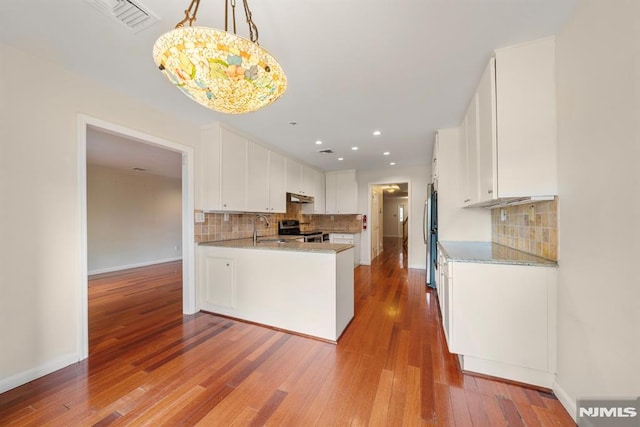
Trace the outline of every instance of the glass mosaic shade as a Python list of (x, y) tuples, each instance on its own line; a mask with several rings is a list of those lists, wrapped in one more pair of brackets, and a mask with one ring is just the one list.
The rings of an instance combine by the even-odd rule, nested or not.
[(287, 85), (286, 77), (283, 70), (273, 56), (256, 44), (245, 38), (220, 30), (204, 27), (179, 27), (161, 36), (156, 42), (153, 49), (153, 56), (156, 64), (169, 80), (179, 89), (195, 101), (211, 109), (224, 113), (237, 114), (255, 111), (273, 102), (285, 92)]

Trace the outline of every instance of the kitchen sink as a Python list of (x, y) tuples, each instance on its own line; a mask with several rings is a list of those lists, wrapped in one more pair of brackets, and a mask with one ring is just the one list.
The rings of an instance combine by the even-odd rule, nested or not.
[(259, 238), (258, 241), (258, 243), (286, 243), (287, 241), (286, 239), (276, 238)]

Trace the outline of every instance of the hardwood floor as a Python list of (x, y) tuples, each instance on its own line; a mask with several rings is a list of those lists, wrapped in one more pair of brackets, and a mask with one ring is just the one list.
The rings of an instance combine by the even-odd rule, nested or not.
[(91, 277), (89, 292), (90, 322), (90, 358), (0, 395), (0, 425), (104, 426), (111, 425), (293, 426), (360, 425), (408, 426), (419, 425), (459, 426), (575, 426), (571, 418), (553, 395), (493, 380), (461, 374), (454, 356), (447, 351), (441, 327), (435, 292), (427, 290), (425, 299), (424, 270), (407, 270), (401, 239), (385, 239), (385, 251), (369, 265), (355, 269), (356, 317), (336, 345), (202, 313), (188, 316), (181, 315), (181, 263), (172, 263)]

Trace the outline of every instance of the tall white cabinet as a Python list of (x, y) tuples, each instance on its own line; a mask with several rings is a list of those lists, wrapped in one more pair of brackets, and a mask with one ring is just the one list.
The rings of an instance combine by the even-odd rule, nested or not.
[(485, 70), (461, 126), (463, 130), (461, 142), (460, 173), (461, 180), (459, 197), (462, 206), (490, 206), (504, 200), (523, 197), (546, 197), (557, 195), (556, 146), (555, 61), (555, 39), (550, 37), (496, 50)]

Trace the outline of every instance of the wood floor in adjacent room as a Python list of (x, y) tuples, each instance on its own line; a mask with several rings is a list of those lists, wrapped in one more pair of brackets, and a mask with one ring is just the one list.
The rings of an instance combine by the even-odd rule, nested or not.
[(454, 355), (449, 354), (443, 337), (435, 292), (425, 290), (423, 270), (406, 269), (406, 257), (399, 239), (385, 239), (385, 251), (370, 265), (355, 269), (356, 317), (336, 345), (206, 314), (181, 315), (181, 263), (171, 263), (91, 277), (89, 290), (90, 324), (90, 355), (88, 359), (0, 395), (0, 425), (106, 426), (111, 425), (295, 426), (360, 425), (404, 426), (423, 425), (458, 426), (575, 426), (572, 420), (553, 395), (497, 381), (461, 374)]

